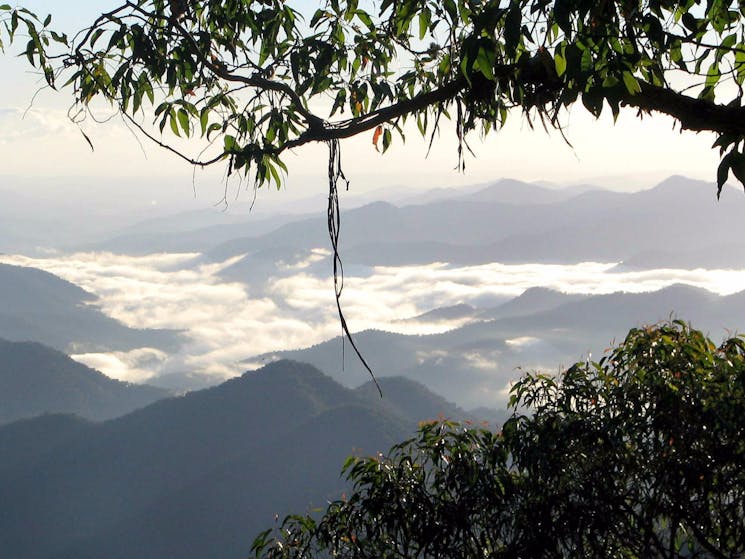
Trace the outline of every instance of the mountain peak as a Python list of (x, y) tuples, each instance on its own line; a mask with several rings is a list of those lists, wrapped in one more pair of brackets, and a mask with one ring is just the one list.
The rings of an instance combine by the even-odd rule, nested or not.
[(693, 179), (679, 175), (672, 175), (649, 189), (641, 192), (641, 194), (651, 195), (670, 196), (689, 198), (693, 196), (704, 194), (710, 196), (714, 196), (715, 192), (711, 183), (705, 181)]
[(310, 364), (290, 359), (280, 359), (278, 360), (269, 362), (258, 369), (247, 371), (239, 378), (248, 380), (255, 379), (269, 379), (273, 381), (286, 380), (300, 380), (319, 379), (330, 378), (316, 367)]

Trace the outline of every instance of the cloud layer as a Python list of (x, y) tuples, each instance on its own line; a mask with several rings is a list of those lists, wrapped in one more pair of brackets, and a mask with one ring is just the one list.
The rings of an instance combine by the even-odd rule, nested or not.
[[(104, 253), (83, 253), (42, 258), (3, 255), (0, 261), (45, 269), (98, 295), (100, 310), (134, 328), (164, 328), (185, 330), (188, 341), (177, 355), (168, 355), (146, 347), (129, 352), (82, 354), (73, 357), (113, 377), (138, 383), (163, 374), (200, 374), (227, 377), (242, 373), (239, 362), (248, 356), (311, 345), (340, 334), (334, 301), (331, 275), (312, 275), (306, 267), (328, 255), (324, 249), (317, 249), (298, 265), (280, 267), (278, 277), (263, 278), (252, 285), (223, 281), (217, 273), (234, 262), (193, 265), (195, 254), (160, 254), (136, 257)], [(571, 293), (650, 292), (675, 283), (687, 283), (722, 295), (739, 291), (745, 283), (745, 271), (703, 270), (659, 270), (636, 272), (612, 272), (615, 263), (586, 263), (565, 266), (536, 264), (516, 265), (491, 264), (463, 267), (434, 264), (426, 266), (378, 267), (359, 275), (346, 275), (343, 305), (350, 327), (356, 331), (371, 328), (414, 334), (439, 333), (461, 324), (457, 321), (399, 321), (439, 307), (465, 303), (483, 307), (518, 295), (531, 286), (544, 286)], [(473, 355), (475, 366), (488, 366), (488, 356)], [(529, 337), (509, 341), (516, 346), (530, 346)]]

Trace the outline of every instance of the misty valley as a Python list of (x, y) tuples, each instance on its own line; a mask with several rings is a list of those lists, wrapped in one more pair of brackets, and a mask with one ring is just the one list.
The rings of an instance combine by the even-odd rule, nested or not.
[(255, 534), (278, 525), (286, 514), (314, 511), (350, 489), (339, 473), (347, 455), (374, 456), (412, 435), (423, 421), (444, 418), (499, 428), (508, 417), (510, 390), (524, 372), (559, 373), (574, 363), (602, 359), (632, 328), (681, 318), (718, 342), (745, 329), (745, 196), (728, 186), (718, 203), (715, 185), (676, 176), (637, 192), (611, 191), (591, 184), (570, 187), (506, 180), (470, 187), (411, 192), (405, 189), (348, 197), (341, 215), (340, 244), (344, 283), (341, 305), (357, 346), (375, 374), (383, 398), (341, 331), (335, 300), (327, 223), (316, 200), (297, 201), (262, 214), (263, 193), (250, 213), (245, 204), (174, 211), (162, 206), (146, 216), (130, 207), (69, 206), (66, 217), (50, 202), (31, 203), (3, 188), (0, 216), (0, 557), (11, 559), (161, 558), (247, 557)]

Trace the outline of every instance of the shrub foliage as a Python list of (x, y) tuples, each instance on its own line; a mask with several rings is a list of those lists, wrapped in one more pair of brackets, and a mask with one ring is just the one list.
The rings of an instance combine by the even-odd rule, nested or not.
[(513, 387), (510, 405), (514, 413), (498, 433), (481, 426), (440, 421), (423, 424), (415, 437), (394, 447), (387, 455), (349, 458), (343, 469), (353, 488), (347, 497), (331, 503), (322, 515), (289, 516), (277, 531), (265, 531), (254, 541), (253, 552), (261, 558), (344, 557), (356, 558), (571, 557), (741, 557), (745, 547), (745, 339), (733, 336), (717, 348), (705, 335), (678, 321), (630, 331), (624, 342), (598, 362), (580, 361), (558, 376), (527, 374)]

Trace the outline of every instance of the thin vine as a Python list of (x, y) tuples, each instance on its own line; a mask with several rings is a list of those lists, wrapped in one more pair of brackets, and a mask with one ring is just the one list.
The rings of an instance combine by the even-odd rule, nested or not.
[[(381, 397), (383, 396), (381, 388), (371, 368), (359, 349), (349, 329), (341, 304), (341, 298), (344, 286), (344, 278), (343, 265), (339, 250), (340, 227), (341, 223), (340, 214), (338, 188), (339, 181), (343, 181), (344, 186), (347, 191), (350, 183), (342, 171), (340, 145), (339, 139), (334, 139), (327, 142), (329, 150), (328, 169), (328, 182), (329, 192), (327, 212), (327, 225), (333, 253), (333, 273), (335, 300), (342, 332), (342, 345), (344, 341), (344, 336), (348, 340), (357, 357), (370, 375)], [(344, 354), (342, 354), (342, 364), (344, 361)]]

